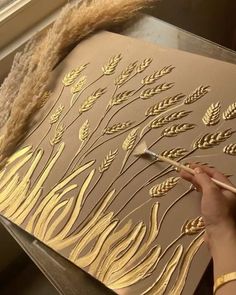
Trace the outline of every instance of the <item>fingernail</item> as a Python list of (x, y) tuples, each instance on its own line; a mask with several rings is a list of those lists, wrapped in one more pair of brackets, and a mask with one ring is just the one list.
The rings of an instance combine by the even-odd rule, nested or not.
[(198, 174), (202, 173), (203, 172), (201, 168), (199, 167), (198, 167), (194, 169), (195, 173)]

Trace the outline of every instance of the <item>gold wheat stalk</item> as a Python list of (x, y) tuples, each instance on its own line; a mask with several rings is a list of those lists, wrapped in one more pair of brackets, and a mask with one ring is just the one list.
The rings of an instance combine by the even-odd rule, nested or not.
[(142, 85), (149, 85), (153, 84), (161, 78), (166, 75), (172, 72), (174, 68), (173, 66), (167, 66), (165, 67), (159, 71), (158, 71), (151, 75), (145, 77), (141, 82)]
[(229, 155), (236, 156), (236, 143), (233, 144), (233, 143), (230, 144), (224, 147), (223, 151), (224, 153)]
[(80, 141), (84, 142), (88, 137), (90, 132), (90, 127), (89, 120), (86, 120), (81, 127), (79, 131), (79, 137)]
[(54, 114), (51, 115), (50, 120), (50, 124), (52, 125), (58, 122), (58, 120), (59, 120), (62, 113), (64, 109), (64, 106), (63, 105), (59, 105), (59, 106), (56, 110)]
[(145, 114), (145, 115), (149, 117), (150, 116), (156, 116), (167, 110), (168, 110), (168, 108), (174, 105), (180, 101), (184, 96), (185, 95), (179, 94), (176, 95), (172, 97), (168, 97), (164, 99), (148, 109)]
[(95, 91), (92, 95), (87, 98), (79, 108), (79, 114), (80, 114), (87, 111), (91, 109), (97, 100), (105, 93), (106, 89), (105, 88), (103, 89), (99, 89)]
[(63, 85), (67, 87), (72, 85), (78, 77), (83, 70), (89, 65), (87, 64), (85, 64), (77, 68), (72, 70), (72, 71), (65, 75), (62, 81)]
[(170, 89), (174, 86), (174, 83), (165, 83), (161, 84), (153, 88), (150, 88), (145, 90), (141, 92), (140, 97), (140, 98), (144, 100), (152, 98), (154, 96)]
[(130, 64), (129, 64), (127, 68), (121, 72), (121, 73), (115, 80), (115, 85), (119, 88), (125, 84), (129, 79), (131, 75), (135, 69), (137, 65), (137, 61), (134, 62)]
[(122, 58), (121, 54), (117, 54), (119, 55), (116, 55), (109, 60), (108, 64), (107, 64), (102, 67), (102, 71), (104, 75), (110, 75), (114, 74), (117, 67), (119, 63), (122, 59)]
[(153, 121), (151, 123), (149, 126), (150, 129), (153, 129), (162, 127), (169, 123), (173, 122), (174, 121), (178, 120), (187, 116), (192, 112), (190, 111), (178, 111), (180, 112), (175, 112), (169, 115), (160, 117), (160, 118)]
[(50, 143), (53, 147), (54, 146), (59, 143), (60, 143), (61, 140), (66, 129), (64, 124), (60, 124), (58, 128), (56, 128), (56, 131), (52, 139), (50, 139)]
[[(85, 85), (87, 81), (87, 76), (82, 76), (78, 81), (71, 89), (71, 93), (74, 94), (75, 94), (81, 91)], [(70, 104), (73, 105), (73, 102)]]
[(114, 106), (119, 105), (126, 101), (131, 97), (132, 97), (135, 91), (133, 90), (131, 91), (125, 91), (116, 95), (116, 96), (111, 99), (109, 103), (109, 107), (110, 107)]
[(41, 104), (40, 107), (43, 108), (47, 102), (49, 98), (52, 94), (52, 91), (45, 91), (44, 94), (43, 94), (41, 99), (39, 100), (41, 100)]
[(184, 102), (186, 104), (191, 104), (195, 102), (206, 95), (210, 90), (210, 86), (199, 86), (194, 92), (187, 97), (186, 98)]
[(126, 122), (115, 124), (113, 126), (105, 128), (103, 131), (103, 134), (111, 135), (124, 130), (130, 127), (134, 122), (128, 121)]
[(99, 172), (102, 173), (103, 173), (108, 170), (115, 159), (118, 153), (118, 149), (116, 149), (116, 150), (112, 152), (113, 151), (109, 151), (108, 155), (106, 156), (99, 167)]
[(139, 128), (134, 128), (128, 135), (124, 141), (122, 145), (122, 149), (125, 151), (126, 151), (125, 157), (122, 163), (121, 170), (120, 168), (120, 172), (121, 174), (124, 167), (129, 156), (129, 152), (131, 151), (135, 144), (135, 142), (137, 138), (137, 132)]
[(202, 119), (203, 123), (207, 126), (212, 126), (218, 124), (220, 120), (220, 116), (221, 106), (220, 102), (216, 102), (218, 103), (212, 103), (210, 107), (207, 110), (205, 114)]
[(231, 104), (223, 114), (223, 119), (226, 120), (230, 120), (236, 118), (236, 102), (232, 104)]
[(183, 157), (187, 152), (188, 151), (184, 148), (173, 148), (173, 149), (162, 152), (161, 154), (162, 156), (175, 160), (173, 159), (178, 159), (179, 157)]
[(188, 235), (193, 235), (197, 234), (205, 229), (205, 225), (203, 219), (203, 217), (197, 217), (197, 218), (189, 220), (186, 221), (184, 225), (183, 225), (181, 229), (181, 233)]
[(176, 124), (166, 128), (162, 131), (162, 136), (168, 137), (172, 137), (176, 136), (181, 133), (185, 132), (194, 128), (195, 128), (196, 125), (194, 124), (186, 123), (182, 123), (180, 124)]
[(176, 186), (180, 178), (181, 177), (171, 177), (169, 178), (160, 184), (154, 186), (149, 190), (149, 194), (152, 198), (155, 197), (161, 197), (165, 196), (168, 192)]
[(149, 67), (153, 60), (152, 58), (146, 58), (146, 60), (145, 58), (139, 66), (137, 66), (136, 71), (137, 74), (139, 74), (143, 72)]
[(207, 149), (212, 148), (216, 146), (230, 138), (235, 132), (231, 129), (227, 129), (227, 130), (220, 132), (212, 133), (208, 133), (200, 138), (196, 141), (194, 142), (193, 147), (196, 148), (203, 149)]

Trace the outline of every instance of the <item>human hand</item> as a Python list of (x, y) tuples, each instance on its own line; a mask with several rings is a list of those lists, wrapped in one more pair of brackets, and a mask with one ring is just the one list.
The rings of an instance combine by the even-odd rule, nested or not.
[(201, 207), (201, 211), (206, 227), (205, 240), (209, 246), (210, 250), (212, 250), (220, 245), (220, 239), (223, 243), (225, 235), (229, 240), (235, 239), (235, 245), (236, 243), (236, 195), (229, 191), (221, 188), (214, 183), (210, 178), (214, 178), (218, 180), (227, 184), (232, 185), (232, 184), (223, 174), (219, 172), (215, 169), (204, 166), (200, 166), (192, 163), (191, 167), (195, 172), (195, 176), (187, 172), (182, 170), (180, 173), (182, 178), (192, 183), (196, 188), (196, 189), (202, 193)]

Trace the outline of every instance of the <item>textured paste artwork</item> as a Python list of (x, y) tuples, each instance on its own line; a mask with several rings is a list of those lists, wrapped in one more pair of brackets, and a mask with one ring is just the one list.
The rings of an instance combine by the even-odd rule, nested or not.
[(193, 293), (210, 259), (203, 245), (204, 223), (199, 208), (200, 199), (195, 189), (179, 178), (175, 168), (157, 160), (153, 161), (132, 156), (135, 147), (145, 139), (149, 147), (167, 157), (186, 163), (193, 161), (216, 166), (233, 179), (236, 151), (236, 137), (235, 130), (236, 106), (235, 99), (236, 87), (234, 81), (236, 66), (177, 51), (164, 49), (135, 40), (104, 32), (96, 35), (83, 42), (70, 53), (54, 72), (49, 92), (45, 94), (44, 103), (26, 139), (16, 153), (10, 158), (6, 167), (0, 174), (0, 210), (3, 215), (92, 275), (119, 294), (169, 294), (173, 295)]

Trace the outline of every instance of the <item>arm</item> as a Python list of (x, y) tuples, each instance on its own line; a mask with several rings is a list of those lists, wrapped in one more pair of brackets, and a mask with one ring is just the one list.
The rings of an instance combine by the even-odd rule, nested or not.
[[(226, 190), (220, 188), (212, 182), (210, 178), (212, 177), (228, 184), (232, 185), (228, 179), (221, 173), (210, 167), (193, 165), (191, 167), (196, 171), (194, 176), (184, 171), (181, 171), (181, 176), (188, 181), (189, 181), (202, 193), (201, 208), (203, 218), (206, 226), (205, 237), (205, 241), (207, 244), (213, 260), (214, 266), (214, 278), (216, 279), (222, 275), (233, 272), (236, 272), (236, 195)], [(230, 282), (219, 288), (216, 294), (219, 295), (236, 295), (236, 279), (235, 281)]]

